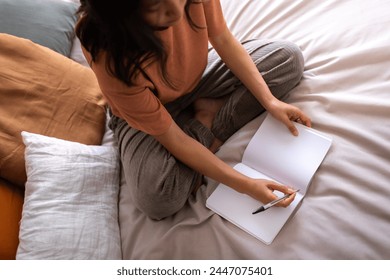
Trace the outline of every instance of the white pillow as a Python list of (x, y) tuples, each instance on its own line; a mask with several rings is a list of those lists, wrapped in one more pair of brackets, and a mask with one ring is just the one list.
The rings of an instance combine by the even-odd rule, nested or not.
[(20, 241), (16, 259), (121, 259), (121, 247), (118, 220), (119, 164), (117, 149), (112, 146), (90, 146), (26, 132), (22, 132), (23, 141), (26, 146), (25, 156), (26, 162), (27, 179), (24, 204), (19, 236)]

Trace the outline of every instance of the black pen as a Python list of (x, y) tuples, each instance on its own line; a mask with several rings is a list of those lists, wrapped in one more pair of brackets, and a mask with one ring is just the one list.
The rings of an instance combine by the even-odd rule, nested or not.
[(252, 213), (252, 214), (256, 214), (260, 212), (264, 211), (280, 202), (281, 201), (289, 197), (293, 194), (299, 191), (300, 190), (296, 190), (289, 194), (286, 194), (282, 197), (279, 198), (272, 201), (267, 204), (260, 207), (253, 212)]

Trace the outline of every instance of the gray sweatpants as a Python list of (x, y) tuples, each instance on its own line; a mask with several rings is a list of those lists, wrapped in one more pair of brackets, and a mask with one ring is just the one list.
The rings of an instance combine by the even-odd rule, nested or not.
[[(196, 172), (177, 160), (153, 137), (131, 127), (125, 121), (113, 115), (109, 125), (118, 141), (121, 160), (126, 183), (126, 191), (130, 191), (136, 207), (153, 219), (162, 219), (175, 213), (182, 208), (196, 185), (200, 180), (202, 175)], [(210, 50), (208, 65), (198, 86), (190, 93), (170, 103), (165, 105), (179, 126), (190, 136), (197, 140), (205, 146), (209, 148), (215, 136), (223, 142), (238, 130), (265, 110), (253, 96), (231, 72), (221, 60), (214, 50)], [(281, 41), (250, 40), (243, 44), (259, 70), (274, 96), (280, 99), (300, 82), (303, 71), (303, 59), (300, 49), (292, 43)], [(200, 97), (210, 97), (215, 98), (228, 96), (225, 104), (217, 114), (211, 130), (205, 127), (201, 123), (194, 119), (191, 104)]]

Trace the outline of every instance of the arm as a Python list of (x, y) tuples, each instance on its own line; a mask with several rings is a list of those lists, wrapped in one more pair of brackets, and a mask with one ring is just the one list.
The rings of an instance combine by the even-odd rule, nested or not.
[[(286, 187), (267, 180), (262, 180), (252, 179), (238, 172), (221, 160), (201, 144), (187, 135), (173, 122), (168, 131), (161, 135), (154, 136), (169, 152), (179, 160), (191, 168), (200, 173), (232, 188), (241, 193), (245, 193), (262, 202), (267, 203), (275, 199), (276, 195), (271, 191), (276, 190), (286, 193), (291, 193), (291, 190)], [(279, 206), (288, 206), (293, 200), (295, 196), (294, 194), (287, 199), (280, 203)]]
[(264, 80), (247, 52), (231, 33), (227, 27), (223, 33), (215, 37), (210, 38), (210, 42), (225, 63), (264, 107), (268, 111), (276, 118), (284, 123), (295, 136), (298, 132), (292, 121), (300, 119), (302, 123), (308, 126), (311, 126), (310, 118), (304, 114), (301, 110), (294, 106), (284, 103), (273, 96)]

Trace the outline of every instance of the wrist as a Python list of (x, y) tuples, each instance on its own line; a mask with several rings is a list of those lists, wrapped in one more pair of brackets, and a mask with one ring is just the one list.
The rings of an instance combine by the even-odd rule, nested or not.
[(264, 104), (262, 104), (265, 109), (269, 112), (271, 112), (275, 110), (279, 107), (280, 100), (276, 99), (278, 98), (272, 97), (274, 98), (271, 98), (264, 102)]
[(248, 194), (246, 195), (252, 196), (255, 192), (256, 187), (255, 180), (251, 178), (241, 174), (242, 176), (235, 187), (233, 188), (237, 191), (241, 193)]

